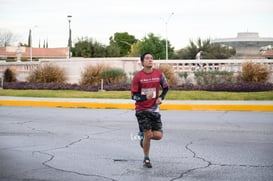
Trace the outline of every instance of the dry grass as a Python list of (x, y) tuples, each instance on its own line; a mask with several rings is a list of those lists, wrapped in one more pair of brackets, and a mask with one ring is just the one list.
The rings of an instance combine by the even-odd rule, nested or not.
[(98, 64), (96, 65), (90, 65), (85, 68), (81, 75), (81, 79), (80, 84), (83, 85), (99, 85), (102, 78), (102, 73), (105, 69), (106, 70), (110, 69), (110, 67), (104, 64)]
[(49, 83), (51, 82), (60, 83), (64, 83), (66, 80), (65, 71), (64, 69), (57, 66), (49, 63), (50, 64), (45, 64), (38, 67), (31, 72), (27, 79), (30, 82)]
[(242, 64), (242, 73), (239, 77), (239, 80), (241, 80), (245, 82), (255, 82), (266, 83), (269, 79), (269, 71), (266, 65), (257, 63), (249, 62), (247, 62)]
[(168, 64), (164, 65), (161, 65), (157, 68), (162, 71), (166, 77), (167, 80), (169, 85), (176, 85), (177, 83), (177, 79), (174, 72), (173, 67), (171, 65), (167, 65)]

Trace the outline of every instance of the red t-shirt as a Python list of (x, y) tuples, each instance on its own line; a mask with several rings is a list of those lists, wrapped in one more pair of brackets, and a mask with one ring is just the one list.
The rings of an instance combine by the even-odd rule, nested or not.
[(136, 111), (145, 110), (152, 111), (156, 111), (158, 110), (158, 106), (155, 102), (159, 95), (159, 91), (160, 87), (164, 88), (168, 86), (167, 81), (164, 74), (159, 70), (157, 69), (152, 69), (154, 70), (150, 73), (146, 73), (142, 70), (136, 74), (135, 75), (133, 79), (131, 90), (131, 92), (132, 96), (134, 92), (136, 92), (142, 95), (145, 95), (147, 91), (148, 92), (153, 91), (153, 98), (149, 100), (141, 101), (136, 101), (135, 105), (135, 109)]

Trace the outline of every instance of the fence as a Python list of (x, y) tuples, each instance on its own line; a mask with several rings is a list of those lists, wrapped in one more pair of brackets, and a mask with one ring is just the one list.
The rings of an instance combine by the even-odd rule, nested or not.
[[(0, 76), (2, 76), (4, 72), (7, 68), (11, 68), (16, 70), (17, 80), (21, 81), (25, 81), (30, 71), (34, 69), (38, 66), (47, 63), (51, 63), (64, 68), (66, 70), (68, 81), (68, 83), (78, 83), (80, 79), (81, 74), (85, 67), (89, 65), (104, 64), (109, 64), (111, 67), (123, 69), (127, 74), (129, 78), (132, 76), (133, 72), (143, 69), (139, 58), (133, 57), (123, 57), (121, 58), (89, 58), (87, 59), (83, 58), (61, 59), (43, 59), (36, 62), (8, 62), (0, 61)], [(194, 71), (201, 70), (212, 70), (227, 71), (231, 71), (236, 73), (241, 72), (242, 68), (242, 63), (249, 61), (268, 65), (272, 76), (273, 70), (273, 60), (271, 59), (214, 59), (212, 60), (154, 60), (154, 65), (159, 66), (163, 64), (167, 64), (171, 65), (176, 73), (182, 72), (186, 72), (190, 75), (194, 73)]]

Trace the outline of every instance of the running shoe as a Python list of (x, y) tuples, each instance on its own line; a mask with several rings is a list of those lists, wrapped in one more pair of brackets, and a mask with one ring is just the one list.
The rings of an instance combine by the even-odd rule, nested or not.
[(151, 165), (150, 159), (144, 159), (143, 164), (144, 167), (148, 168), (152, 168), (152, 163)]

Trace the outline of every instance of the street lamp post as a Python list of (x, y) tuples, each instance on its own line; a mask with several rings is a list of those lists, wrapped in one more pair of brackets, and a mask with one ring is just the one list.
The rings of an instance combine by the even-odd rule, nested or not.
[(73, 16), (69, 15), (67, 17), (69, 25), (69, 31), (68, 46), (68, 54), (69, 54), (68, 56), (70, 59), (71, 55), (71, 51), (70, 53), (71, 50), (71, 46), (72, 48), (71, 44), (72, 46), (71, 35), (71, 26), (70, 25), (72, 17)]
[(30, 60), (32, 63), (32, 35), (31, 30), (30, 28), (29, 35), (29, 39), (30, 53)]
[(165, 39), (166, 45), (165, 44), (166, 48), (166, 60), (168, 60), (168, 35), (166, 34), (168, 34), (167, 30), (167, 26), (170, 19), (172, 15), (174, 15), (173, 11), (166, 20), (165, 22), (165, 26), (166, 40)]

